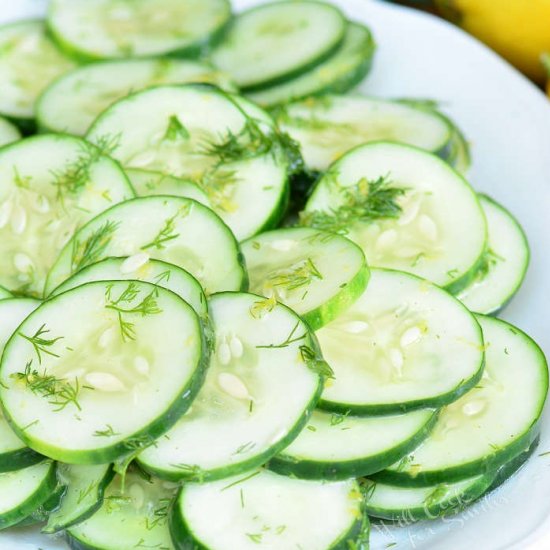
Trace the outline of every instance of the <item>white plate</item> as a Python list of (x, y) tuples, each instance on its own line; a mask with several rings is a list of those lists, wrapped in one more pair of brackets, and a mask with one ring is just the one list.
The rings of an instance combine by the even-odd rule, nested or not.
[[(474, 161), (470, 179), (477, 189), (488, 193), (509, 208), (519, 219), (527, 231), (532, 250), (532, 261), (525, 284), (503, 316), (531, 334), (546, 351), (550, 351), (550, 256), (549, 252), (550, 226), (550, 104), (538, 89), (488, 49), (456, 28), (432, 16), (372, 0), (333, 0), (352, 18), (367, 23), (374, 31), (378, 45), (374, 69), (361, 89), (370, 94), (393, 97), (412, 96), (440, 100), (445, 110), (456, 119), (471, 141)], [(372, 550), (392, 549), (451, 550), (550, 549), (550, 455), (533, 457), (521, 472), (490, 497), (457, 516), (441, 521), (389, 530), (372, 528)], [(50, 550), (67, 548), (62, 542), (44, 538), (28, 530), (0, 534), (0, 550)], [(44, 0), (0, 0), (0, 22), (43, 12)], [(550, 427), (547, 410), (539, 452), (550, 451)], [(236, 0), (237, 10), (260, 2), (253, 0)]]

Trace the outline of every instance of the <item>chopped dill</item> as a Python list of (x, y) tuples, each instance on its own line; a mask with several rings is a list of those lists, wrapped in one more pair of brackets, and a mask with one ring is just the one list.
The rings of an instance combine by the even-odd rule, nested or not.
[(267, 280), (273, 287), (282, 287), (289, 291), (309, 285), (315, 279), (321, 280), (324, 278), (315, 265), (311, 258), (307, 258), (288, 270), (280, 270), (269, 276)]
[(33, 336), (28, 336), (19, 331), (17, 334), (32, 344), (37, 355), (39, 364), (42, 364), (42, 353), (58, 358), (60, 357), (57, 353), (53, 352), (50, 348), (59, 340), (63, 339), (63, 335), (55, 338), (44, 338), (44, 335), (50, 332), (49, 329), (45, 329), (46, 325), (42, 324), (40, 328), (37, 330)]
[(325, 231), (347, 235), (351, 226), (358, 222), (366, 223), (383, 218), (398, 218), (402, 211), (397, 201), (398, 197), (404, 195), (406, 189), (390, 186), (391, 182), (387, 176), (381, 177), (372, 181), (362, 178), (355, 184), (351, 186), (342, 186), (338, 181), (338, 174), (334, 171), (328, 171), (324, 177), (324, 181), (328, 181), (328, 185), (337, 191), (341, 199), (341, 205), (324, 210), (302, 211), (299, 215), (299, 225), (311, 227)]
[(82, 410), (78, 398), (82, 389), (93, 389), (87, 386), (81, 386), (77, 378), (75, 378), (74, 383), (47, 373), (45, 370), (41, 373), (32, 368), (32, 360), (26, 364), (24, 372), (12, 374), (11, 377), (23, 382), (35, 394), (48, 399), (48, 403), (55, 407), (53, 412), (58, 412), (64, 410), (68, 405), (73, 404), (79, 411)]
[(97, 262), (102, 258), (115, 232), (119, 226), (119, 222), (107, 221), (93, 232), (83, 242), (75, 238), (73, 242), (71, 265), (72, 272), (76, 272), (84, 267)]

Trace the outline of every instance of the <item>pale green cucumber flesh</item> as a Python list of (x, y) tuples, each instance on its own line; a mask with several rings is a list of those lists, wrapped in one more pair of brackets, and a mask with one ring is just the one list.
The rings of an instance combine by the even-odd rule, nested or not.
[[(56, 287), (84, 267), (108, 257), (133, 256), (137, 254), (146, 253), (152, 258), (174, 264), (190, 272), (201, 284), (208, 294), (223, 290), (239, 290), (246, 285), (246, 275), (238, 245), (231, 231), (213, 211), (191, 199), (172, 196), (149, 196), (126, 201), (102, 213), (79, 230), (66, 245), (49, 273), (46, 285), (46, 293), (50, 294)], [(149, 223), (143, 223), (143, 219), (149, 219)]]
[(265, 107), (283, 105), (289, 101), (327, 94), (336, 93), (344, 93), (358, 85), (367, 75), (371, 68), (376, 46), (370, 30), (365, 26), (355, 22), (349, 22), (343, 41), (335, 52), (327, 59), (311, 69), (284, 82), (255, 91), (246, 93), (248, 98)]
[(175, 2), (171, 0), (149, 0), (129, 3), (123, 0), (99, 0), (91, 3), (86, 0), (54, 0), (49, 6), (48, 21), (49, 29), (64, 49), (85, 60), (154, 56), (169, 54), (196, 54), (224, 28), (230, 16), (230, 4), (225, 0), (188, 0), (184, 2)]
[(283, 215), (288, 195), (287, 173), (290, 165), (285, 144), (274, 128), (252, 119), (228, 94), (209, 86), (189, 84), (180, 86), (162, 86), (139, 92), (114, 104), (98, 117), (86, 137), (95, 143), (109, 135), (119, 135), (118, 145), (111, 155), (128, 168), (137, 168), (164, 173), (184, 179), (195, 181), (207, 195), (214, 210), (232, 230), (239, 241), (276, 224)]
[[(17, 470), (42, 461), (44, 457), (29, 448), (13, 431), (0, 409), (0, 472)], [(6, 344), (16, 329), (25, 318), (41, 304), (38, 300), (9, 298), (0, 301), (0, 356)]]
[(249, 275), (250, 291), (278, 300), (296, 311), (315, 330), (334, 319), (360, 296), (367, 286), (369, 274), (364, 255), (359, 247), (344, 237), (308, 228), (290, 228), (270, 231), (247, 240), (242, 248)]
[(22, 324), (6, 345), (0, 368), (0, 393), (6, 418), (19, 437), (35, 451), (60, 461), (76, 464), (101, 464), (124, 457), (149, 444), (169, 429), (188, 408), (202, 381), (207, 353), (200, 321), (192, 308), (177, 295), (161, 287), (138, 281), (112, 281), (108, 282), (91, 282), (58, 295), (42, 304)]
[[(368, 540), (368, 520), (363, 510), (363, 496), (355, 480), (324, 483), (294, 479), (267, 471), (258, 470), (247, 475), (203, 484), (186, 484), (181, 491), (170, 517), (171, 532), (177, 550), (189, 548), (215, 548), (219, 550), (251, 550), (262, 545), (277, 550), (301, 547), (310, 550), (342, 550), (355, 547), (364, 548)], [(315, 525), (315, 529), (304, 529), (305, 525)]]
[(488, 228), (488, 248), (481, 268), (470, 284), (459, 292), (457, 296), (470, 310), (483, 314), (494, 314), (507, 304), (521, 286), (527, 270), (530, 255), (528, 242), (525, 233), (519, 224), (507, 210), (485, 195), (480, 195), (480, 202), (487, 218)]
[(136, 548), (155, 548), (161, 550), (170, 550), (174, 548), (170, 536), (167, 517), (175, 491), (175, 485), (155, 479), (147, 480), (138, 471), (128, 471), (123, 479), (118, 474), (106, 489), (101, 508), (83, 522), (69, 528), (67, 534), (71, 548), (98, 550), (132, 550)]
[(334, 371), (336, 377), (326, 384), (319, 406), (325, 410), (362, 415), (391, 414), (424, 407), (437, 407), (454, 401), (477, 383), (483, 372), (484, 345), (480, 326), (472, 314), (454, 297), (433, 284), (407, 273), (373, 268), (368, 288), (353, 305), (316, 333), (325, 358)]
[(420, 486), (463, 479), (472, 475), (493, 471), (522, 452), (537, 437), (539, 420), (548, 390), (548, 369), (544, 355), (535, 342), (518, 329), (502, 321), (488, 317), (477, 316), (485, 335), (486, 361), (484, 374), (478, 385), (455, 402), (443, 409), (429, 437), (415, 450), (394, 465), (373, 477), (377, 480), (403, 485)]
[[(338, 221), (337, 229), (359, 244), (363, 249), (370, 265), (402, 270), (421, 276), (456, 293), (471, 280), (480, 264), (486, 249), (487, 230), (484, 216), (476, 194), (467, 182), (441, 159), (424, 151), (402, 144), (378, 142), (359, 146), (342, 156), (319, 181), (307, 203), (301, 220), (303, 224), (326, 228)], [(374, 184), (378, 190), (379, 202), (369, 203), (368, 195)], [(351, 207), (365, 204), (366, 214), (349, 213)], [(381, 192), (390, 193), (392, 189), (396, 189), (394, 198), (384, 198)]]
[(25, 520), (45, 502), (55, 489), (57, 484), (55, 463), (50, 460), (18, 470), (0, 474), (0, 529), (8, 528)]
[[(281, 305), (271, 304), (257, 295), (234, 293), (220, 293), (212, 297), (209, 305), (215, 336), (214, 348), (205, 381), (190, 409), (177, 424), (153, 445), (139, 455), (138, 460), (143, 468), (165, 479), (213, 480), (236, 475), (261, 465), (288, 445), (302, 430), (318, 400), (322, 387), (322, 380), (303, 350), (315, 350), (308, 327), (295, 313)], [(215, 448), (210, 445), (210, 441), (216, 441)], [(280, 404), (284, 399), (285, 407), (281, 409)], [(292, 379), (292, 387), (287, 386)]]
[(282, 129), (300, 143), (305, 162), (309, 169), (316, 171), (324, 171), (336, 160), (352, 148), (366, 142), (390, 140), (409, 144), (437, 154), (445, 149), (451, 138), (451, 128), (444, 118), (437, 113), (420, 109), (394, 101), (380, 99), (356, 95), (341, 96), (335, 95), (328, 95), (287, 104), (275, 111), (277, 120)]
[(47, 517), (47, 524), (41, 531), (49, 534), (64, 530), (83, 521), (92, 515), (102, 504), (104, 491), (111, 481), (114, 474), (111, 465), (78, 465), (58, 464), (57, 469), (58, 479), (64, 488), (64, 492), (59, 504)]
[(33, 119), (35, 114), (35, 102), (41, 92), (55, 79), (74, 67), (74, 63), (61, 52), (47, 34), (44, 23), (39, 20), (24, 20), (0, 27), (0, 77), (3, 84), (0, 102), (0, 114), (13, 119), (18, 119), (29, 121)]
[(329, 4), (310, 1), (272, 3), (253, 8), (238, 15), (229, 30), (225, 39), (212, 53), (212, 61), (224, 71), (230, 74), (239, 87), (248, 90), (262, 88), (291, 78), (320, 63), (336, 50), (343, 39), (346, 28), (346, 21), (338, 8)]
[(88, 64), (78, 68), (58, 79), (43, 92), (37, 103), (37, 123), (42, 131), (66, 132), (75, 135), (84, 135), (98, 115), (116, 101), (130, 94), (149, 87), (165, 84), (182, 84), (190, 82), (199, 82), (210, 83), (229, 90), (234, 89), (228, 77), (204, 62), (164, 58), (162, 59), (129, 59)]
[(120, 166), (104, 154), (108, 145), (104, 142), (102, 150), (80, 139), (69, 136), (53, 134), (28, 138), (0, 149), (0, 177), (4, 183), (0, 192), (0, 252), (4, 260), (0, 269), (0, 283), (15, 294), (42, 297), (47, 273), (62, 249), (71, 238), (76, 228), (116, 203), (134, 197), (134, 192)]
[(159, 260), (149, 258), (148, 254), (142, 252), (129, 257), (117, 258), (110, 257), (83, 268), (55, 289), (50, 296), (54, 296), (86, 283), (96, 281), (135, 280), (147, 282), (163, 287), (177, 294), (192, 306), (199, 317), (206, 318), (208, 313), (207, 301), (199, 282), (189, 273), (176, 265)]
[(275, 472), (304, 479), (321, 479), (336, 480), (369, 475), (383, 469), (394, 462), (396, 457), (400, 457), (412, 450), (427, 436), (437, 417), (436, 411), (427, 409), (393, 416), (359, 417), (324, 412), (316, 409), (305, 428), (291, 444), (269, 462), (269, 468)]
[(203, 204), (208, 207), (211, 207), (211, 203), (206, 193), (193, 181), (178, 178), (158, 172), (139, 169), (128, 168), (125, 171), (135, 191), (137, 196), (164, 195), (171, 195), (191, 198)]

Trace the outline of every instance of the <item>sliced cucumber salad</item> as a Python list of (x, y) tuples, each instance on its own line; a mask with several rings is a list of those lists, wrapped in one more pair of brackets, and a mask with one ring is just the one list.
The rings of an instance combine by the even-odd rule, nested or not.
[(434, 101), (344, 95), (368, 74), (376, 47), (371, 31), (331, 3), (309, 0), (268, 2), (234, 14), (227, 0), (49, 0), (47, 21), (22, 21), (0, 27), (0, 254), (0, 530), (17, 526), (57, 535), (77, 550), (257, 550), (369, 550), (369, 516), (400, 525), (454, 515), (502, 484), (529, 460), (540, 439), (541, 418), (548, 391), (548, 366), (540, 347), (517, 327), (493, 317), (517, 292), (526, 276), (530, 248), (520, 223), (498, 202), (475, 191), (466, 179), (471, 149), (457, 122), (446, 116)]

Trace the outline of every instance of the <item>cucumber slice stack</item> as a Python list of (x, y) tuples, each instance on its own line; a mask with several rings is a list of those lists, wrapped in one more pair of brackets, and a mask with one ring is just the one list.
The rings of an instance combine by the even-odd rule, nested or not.
[[(542, 350), (521, 330), (493, 317), (520, 288), (529, 262), (529, 246), (518, 220), (494, 200), (476, 193), (464, 177), (469, 165), (469, 146), (458, 126), (429, 101), (343, 95), (369, 72), (375, 46), (369, 28), (348, 20), (336, 6), (313, 0), (270, 2), (232, 16), (227, 0), (51, 0), (47, 23), (29, 20), (0, 28), (0, 75), (6, 84), (0, 106), (0, 218), (0, 528), (40, 524), (44, 534), (60, 533), (78, 550), (185, 549), (368, 550), (370, 517), (400, 522), (434, 519), (456, 513), (500, 485), (525, 464), (538, 445), (541, 413), (548, 393), (548, 368)], [(27, 132), (36, 121), (44, 134), (23, 138), (11, 119)]]
[(214, 63), (232, 76), (237, 85), (254, 101), (266, 107), (311, 95), (330, 92), (345, 92), (361, 81), (369, 71), (375, 47), (371, 32), (360, 24), (348, 21), (337, 7), (313, 0), (270, 3), (253, 8), (238, 15), (224, 39), (212, 52), (211, 58)]

